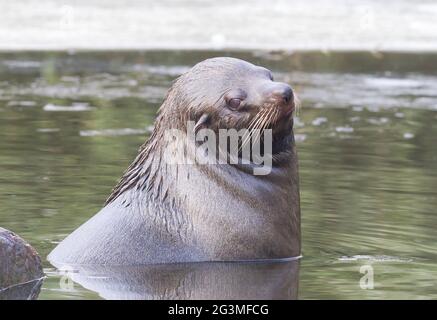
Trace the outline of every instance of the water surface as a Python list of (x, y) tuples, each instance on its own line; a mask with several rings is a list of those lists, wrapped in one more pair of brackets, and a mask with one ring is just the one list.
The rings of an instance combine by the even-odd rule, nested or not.
[[(276, 79), (292, 84), (302, 102), (295, 126), (300, 162), (302, 206), (303, 254), (297, 281), (299, 299), (403, 298), (437, 298), (437, 236), (435, 230), (437, 223), (437, 126), (437, 56), (432, 54), (365, 53), (331, 53), (231, 52), (183, 51), (179, 52), (152, 52), (48, 53), (28, 52), (0, 54), (0, 225), (16, 232), (28, 241), (45, 257), (58, 242), (99, 210), (119, 177), (135, 156), (138, 148), (146, 139), (158, 108), (172, 80), (196, 62), (210, 56), (233, 55), (272, 68)], [(40, 299), (99, 298), (98, 294), (77, 284), (72, 287), (60, 285), (62, 278), (48, 262), (44, 261), (47, 277), (40, 295)], [(361, 266), (372, 266), (374, 273), (374, 289), (364, 290), (360, 288)]]

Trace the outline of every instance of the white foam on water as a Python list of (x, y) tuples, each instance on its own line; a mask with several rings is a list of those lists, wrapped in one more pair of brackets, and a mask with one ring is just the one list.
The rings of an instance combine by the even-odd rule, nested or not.
[(368, 118), (366, 121), (371, 124), (376, 125), (381, 125), (389, 123), (390, 119), (389, 119), (385, 117), (380, 117), (382, 118)]
[(123, 129), (114, 129), (92, 130), (84, 130), (80, 131), (80, 136), (86, 137), (105, 136), (114, 136), (135, 135), (142, 135), (148, 133), (150, 133), (149, 132), (148, 128), (144, 129), (143, 129), (121, 128)]
[(58, 132), (61, 130), (58, 128), (40, 128), (36, 130), (37, 132), (44, 133), (53, 133)]
[(172, 77), (178, 76), (183, 73), (189, 70), (191, 68), (188, 66), (161, 66), (157, 65), (141, 64), (135, 64), (135, 65), (127, 67), (127, 71), (144, 72), (145, 72), (158, 75), (173, 76)]
[(424, 85), (421, 81), (417, 80), (401, 78), (383, 78), (375, 77), (373, 78), (369, 78), (365, 80), (365, 82), (366, 86), (376, 88), (379, 90), (383, 90), (403, 88), (418, 88)]
[(405, 138), (403, 139), (412, 139), (416, 136), (412, 133), (406, 132), (408, 133), (404, 133), (403, 137)]
[(324, 117), (319, 117), (317, 118), (312, 121), (312, 125), (317, 126), (319, 126), (323, 124), (324, 123), (328, 122), (328, 119)]
[(45, 111), (52, 112), (77, 112), (90, 111), (96, 108), (92, 107), (85, 103), (78, 103), (70, 106), (57, 105), (53, 104), (48, 104), (43, 107), (44, 112)]
[(343, 256), (337, 259), (339, 260), (337, 261), (346, 262), (364, 261), (373, 262), (411, 262), (414, 260), (410, 258), (405, 258), (393, 256), (381, 255), (354, 255), (352, 256)]
[(340, 126), (335, 128), (336, 132), (341, 133), (350, 133), (354, 132), (354, 128), (353, 128), (349, 126)]
[[(16, 69), (19, 68), (27, 69), (32, 68), (40, 68), (41, 66), (41, 62), (39, 61), (16, 60), (15, 60), (5, 60), (1, 62), (4, 65), (10, 68)], [(1, 9), (0, 11), (1, 13)]]
[(295, 140), (297, 143), (302, 142), (306, 140), (307, 136), (306, 134), (296, 134), (294, 135), (295, 139)]
[(38, 104), (34, 101), (9, 101), (7, 104), (7, 106), (11, 106), (16, 107), (14, 106), (25, 107), (33, 107), (37, 105)]

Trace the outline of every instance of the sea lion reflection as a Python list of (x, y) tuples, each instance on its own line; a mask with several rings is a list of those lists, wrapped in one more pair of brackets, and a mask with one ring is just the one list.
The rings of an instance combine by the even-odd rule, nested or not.
[(298, 290), (299, 260), (282, 262), (218, 262), (196, 263), (164, 264), (128, 267), (124, 266), (114, 267), (94, 266), (86, 267), (82, 266), (75, 268), (75, 272), (70, 273), (71, 279), (86, 288), (96, 292), (105, 299), (133, 299), (156, 300), (176, 300), (185, 299), (189, 300), (208, 299), (239, 299), (243, 300), (266, 299), (296, 299)]

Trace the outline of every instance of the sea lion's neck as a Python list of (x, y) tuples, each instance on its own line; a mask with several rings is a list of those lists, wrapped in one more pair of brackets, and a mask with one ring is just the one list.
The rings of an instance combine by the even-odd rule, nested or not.
[[(165, 144), (161, 133), (155, 131), (143, 147), (135, 160), (126, 172), (108, 200), (108, 204), (112, 203), (125, 214), (145, 217), (145, 221), (159, 225), (163, 232), (179, 239), (184, 243), (196, 242), (211, 260), (232, 260), (236, 258), (222, 250), (224, 236), (242, 243), (259, 243), (261, 246), (253, 246), (253, 252), (244, 250), (244, 255), (238, 255), (238, 259), (251, 259), (251, 257), (286, 257), (295, 256), (300, 253), (300, 233), (299, 186), (297, 170), (297, 160), (294, 145), (291, 157), (280, 166), (274, 166), (270, 174), (257, 176), (253, 175), (248, 166), (221, 164), (208, 165), (168, 163), (164, 160)], [(245, 221), (243, 233), (241, 222)]]
[[(117, 185), (116, 185), (106, 203), (108, 204), (127, 191), (133, 189), (141, 195), (136, 198), (146, 200), (153, 199), (166, 200), (169, 187), (178, 183), (178, 180), (183, 178), (180, 173), (185, 171), (188, 177), (185, 183), (189, 183), (189, 178), (190, 172), (200, 171), (210, 175), (215, 174), (219, 175), (219, 171), (236, 171), (243, 175), (253, 176), (257, 166), (252, 164), (221, 164), (199, 163), (198, 158), (199, 157), (198, 146), (191, 136), (186, 131), (185, 127), (177, 128), (180, 135), (170, 137), (166, 136), (168, 128), (172, 129), (176, 129), (177, 123), (168, 123), (162, 124), (163, 120), (158, 117), (156, 126), (149, 139), (142, 145), (136, 158), (126, 171)], [(294, 145), (294, 138), (292, 134), (287, 138), (283, 138), (272, 147), (281, 151), (274, 153), (271, 165), (287, 168), (293, 155)], [(265, 181), (269, 180), (269, 177), (260, 176), (259, 179)], [(273, 175), (270, 178), (275, 179)], [(177, 147), (178, 150), (173, 149)]]
[(162, 137), (162, 135), (156, 126), (149, 139), (140, 147), (138, 155), (125, 172), (120, 180), (113, 189), (111, 194), (106, 201), (106, 205), (110, 203), (127, 191), (135, 188), (139, 192), (146, 192), (150, 193), (154, 187), (162, 177), (162, 160), (160, 156), (162, 149), (162, 143), (159, 142)]

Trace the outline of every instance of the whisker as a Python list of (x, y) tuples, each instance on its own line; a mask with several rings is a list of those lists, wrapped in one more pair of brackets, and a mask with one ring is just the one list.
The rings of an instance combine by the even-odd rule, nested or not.
[(253, 134), (253, 129), (255, 129), (262, 120), (265, 115), (265, 111), (263, 110), (262, 110), (258, 113), (257, 113), (250, 123), (248, 127), (246, 132), (248, 133), (246, 137), (244, 137), (244, 139), (241, 144), (239, 150), (240, 151), (245, 147), (250, 140)]
[(297, 117), (300, 113), (301, 107), (301, 102), (299, 98), (297, 98), (299, 97), (295, 95), (294, 97), (294, 101), (296, 113)]
[(258, 141), (261, 137), (262, 132), (266, 129), (271, 122), (271, 120), (273, 116), (275, 113), (275, 109), (271, 108), (268, 108), (267, 111), (268, 111), (263, 118), (263, 120), (260, 125), (258, 129), (257, 133), (254, 140), (252, 142), (253, 144), (258, 142)]

